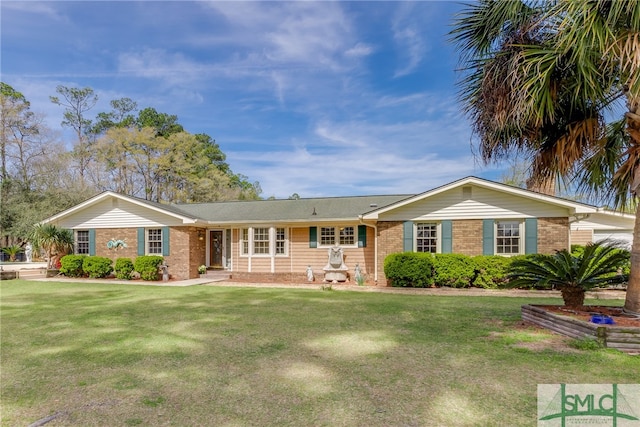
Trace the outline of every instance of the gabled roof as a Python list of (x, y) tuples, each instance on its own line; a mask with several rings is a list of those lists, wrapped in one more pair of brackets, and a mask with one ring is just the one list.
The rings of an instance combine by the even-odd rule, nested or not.
[(395, 204), (380, 208), (362, 216), (363, 220), (373, 220), (378, 219), (379, 215), (451, 190), (455, 188), (472, 185), (497, 191), (557, 206), (561, 206), (569, 209), (572, 214), (581, 213), (593, 213), (599, 210), (594, 206), (547, 195), (532, 191), (488, 180), (470, 176), (433, 189), (402, 200)]
[(603, 213), (603, 210), (590, 205), (542, 194), (528, 190), (475, 177), (467, 177), (416, 195), (389, 195), (310, 198), (278, 200), (238, 201), (185, 204), (166, 204), (154, 202), (109, 191), (99, 194), (88, 200), (43, 221), (43, 223), (51, 222), (75, 213), (109, 198), (121, 199), (176, 218), (184, 224), (194, 224), (209, 225), (288, 222), (327, 222), (363, 220), (377, 220), (379, 215), (451, 190), (468, 185), (473, 185), (556, 206), (567, 208), (571, 215), (580, 214)]
[(106, 191), (95, 196), (73, 207), (59, 213), (42, 221), (42, 223), (46, 223), (53, 222), (68, 216), (108, 199), (113, 198), (130, 202), (137, 205), (168, 215), (172, 216), (180, 220), (186, 224), (192, 224), (202, 222), (202, 219), (191, 215), (173, 206), (150, 201), (130, 196), (123, 195), (112, 191)]
[(195, 217), (202, 218), (214, 224), (250, 222), (293, 222), (357, 220), (360, 215), (381, 207), (393, 204), (410, 196), (411, 195), (382, 195), (378, 196), (364, 196), (342, 197), (311, 198), (272, 200), (216, 202), (210, 203), (171, 205)]

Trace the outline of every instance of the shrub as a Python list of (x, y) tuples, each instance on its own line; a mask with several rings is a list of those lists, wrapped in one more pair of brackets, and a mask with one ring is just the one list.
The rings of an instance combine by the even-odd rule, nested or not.
[(124, 280), (129, 280), (132, 278), (132, 274), (134, 270), (134, 264), (130, 258), (117, 258), (114, 269), (116, 278)]
[(83, 265), (84, 259), (88, 257), (85, 255), (65, 255), (60, 260), (61, 265), (60, 268), (60, 273), (68, 277), (81, 277), (85, 275), (85, 271), (83, 269)]
[(537, 254), (531, 258), (515, 261), (511, 264), (509, 276), (511, 280), (509, 287), (528, 286), (532, 285), (560, 289), (566, 307), (578, 307), (584, 304), (585, 292), (591, 288), (609, 285), (623, 281), (625, 277), (617, 272), (629, 259), (629, 255), (624, 251), (604, 243), (588, 244), (581, 255), (575, 256), (566, 250), (559, 251), (554, 255)]
[(429, 253), (404, 252), (391, 254), (386, 257), (384, 263), (384, 271), (386, 278), (390, 281), (391, 286), (400, 287), (429, 287), (433, 285), (433, 276), (432, 272), (433, 266), (433, 256)]
[(468, 256), (460, 254), (435, 254), (434, 259), (434, 263), (433, 274), (436, 286), (448, 286), (456, 288), (470, 286), (471, 282), (474, 277), (476, 268), (472, 258)]
[(473, 261), (475, 264), (475, 276), (472, 281), (471, 285), (480, 288), (496, 288), (503, 285), (507, 282), (507, 277), (509, 266), (511, 262), (511, 258), (494, 255), (488, 256), (482, 255), (480, 256), (473, 257)]
[(92, 278), (103, 278), (109, 275), (113, 270), (112, 264), (112, 260), (108, 258), (104, 257), (96, 256), (89, 256), (84, 258), (82, 267), (85, 273), (86, 273)]
[(139, 273), (141, 278), (148, 281), (154, 281), (159, 280), (159, 275), (158, 273), (159, 267), (163, 262), (164, 260), (162, 256), (152, 255), (142, 256), (137, 257), (134, 263), (134, 269)]

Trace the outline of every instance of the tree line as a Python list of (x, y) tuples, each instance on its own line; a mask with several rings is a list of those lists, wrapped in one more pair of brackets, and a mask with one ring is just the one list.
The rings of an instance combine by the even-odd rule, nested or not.
[[(258, 182), (251, 182), (247, 176), (234, 173), (226, 161), (226, 156), (212, 137), (203, 133), (192, 134), (184, 129), (176, 115), (160, 112), (151, 107), (139, 109), (137, 103), (128, 97), (110, 101), (111, 110), (90, 115), (99, 100), (93, 89), (58, 86), (50, 101), (63, 108), (62, 127), (56, 131), (47, 127), (41, 114), (32, 111), (30, 104), (23, 94), (4, 82), (0, 82), (0, 226), (1, 246), (20, 244), (27, 238), (34, 224), (47, 217), (81, 202), (100, 192), (110, 190), (131, 196), (162, 203), (213, 202), (211, 201), (260, 199), (261, 189)], [(69, 147), (59, 136), (63, 128), (71, 130), (74, 136)]]

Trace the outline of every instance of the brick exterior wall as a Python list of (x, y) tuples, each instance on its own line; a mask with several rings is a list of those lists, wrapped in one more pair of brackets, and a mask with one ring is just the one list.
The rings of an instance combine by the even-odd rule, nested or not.
[[(199, 240), (197, 227), (170, 227), (170, 254), (165, 257), (165, 263), (169, 266), (168, 270), (171, 278), (182, 280), (199, 277), (198, 266), (205, 264), (206, 244), (205, 240)], [(115, 262), (116, 258), (128, 257), (134, 261), (138, 254), (137, 228), (125, 228), (117, 229), (95, 229), (95, 238), (96, 255), (110, 258)], [(116, 250), (108, 250), (107, 242), (113, 239), (125, 240), (127, 247)]]
[[(137, 256), (137, 230), (128, 228), (129, 229), (95, 229), (95, 243), (96, 255), (109, 258), (114, 261), (118, 258), (130, 258), (133, 262)], [(107, 242), (113, 239), (120, 240), (124, 240), (127, 245), (127, 248), (121, 248), (116, 250), (107, 248)]]
[[(483, 220), (453, 220), (452, 225), (452, 252), (472, 256), (483, 255)], [(557, 218), (538, 218), (538, 253), (554, 254), (556, 250), (568, 249), (570, 242), (569, 238), (570, 234), (569, 220), (565, 217)], [(379, 222), (378, 227), (378, 285), (387, 286), (386, 280), (383, 269), (386, 256), (392, 253), (403, 252), (403, 222)]]
[(560, 217), (556, 218), (538, 218), (538, 253), (553, 254), (556, 250), (570, 249), (570, 230), (569, 219), (565, 217)]
[(378, 252), (377, 256), (378, 272), (378, 285), (383, 286), (387, 286), (387, 282), (384, 273), (384, 261), (387, 255), (392, 253), (403, 252), (403, 222), (399, 221), (391, 221), (387, 222), (379, 222), (377, 231), (378, 237)]
[(165, 257), (165, 261), (169, 267), (168, 270), (171, 277), (181, 280), (195, 278), (199, 278), (198, 266), (206, 263), (206, 241), (198, 239), (198, 229), (195, 227), (170, 227), (170, 255)]
[(483, 220), (457, 220), (452, 222), (452, 252), (472, 256), (483, 255)]

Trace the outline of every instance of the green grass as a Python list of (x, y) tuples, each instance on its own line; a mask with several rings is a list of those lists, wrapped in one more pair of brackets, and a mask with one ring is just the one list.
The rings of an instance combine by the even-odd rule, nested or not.
[(574, 349), (550, 333), (520, 327), (520, 305), (560, 300), (487, 297), (448, 297), (311, 290), (199, 287), (182, 288), (97, 284), (44, 283), (13, 280), (0, 282), (2, 426), (28, 425), (47, 416), (59, 414), (49, 425), (290, 426), (489, 425), (536, 425), (536, 395), (538, 383), (627, 383), (637, 381), (640, 359), (607, 349)]

